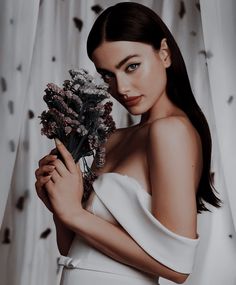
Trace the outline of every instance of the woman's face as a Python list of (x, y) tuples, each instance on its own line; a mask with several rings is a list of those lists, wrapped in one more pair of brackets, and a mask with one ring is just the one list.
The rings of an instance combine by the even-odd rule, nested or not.
[(165, 40), (162, 40), (161, 48), (158, 51), (153, 49), (151, 45), (138, 42), (122, 41), (118, 41), (110, 42), (104, 41), (99, 47), (95, 49), (92, 55), (92, 59), (98, 72), (102, 75), (103, 79), (109, 84), (110, 88), (109, 90), (113, 97), (121, 103), (131, 114), (136, 115), (142, 114), (150, 110), (153, 106), (157, 104), (159, 98), (164, 94), (166, 95), (166, 84), (167, 80), (166, 73), (166, 68), (171, 64), (165, 59), (169, 57), (166, 46)]

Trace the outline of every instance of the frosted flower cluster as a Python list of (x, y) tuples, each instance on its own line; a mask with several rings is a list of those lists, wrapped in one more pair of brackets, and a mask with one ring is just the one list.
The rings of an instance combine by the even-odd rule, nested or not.
[(72, 155), (76, 163), (82, 157), (86, 171), (86, 178), (95, 180), (95, 176), (91, 171), (86, 162), (85, 157), (93, 155), (95, 159), (97, 167), (102, 167), (105, 162), (105, 149), (102, 145), (106, 142), (110, 134), (115, 131), (115, 123), (111, 115), (112, 105), (111, 101), (103, 102), (110, 97), (108, 91), (108, 85), (100, 78), (93, 77), (85, 69), (69, 70), (71, 79), (64, 81), (62, 89), (52, 82), (48, 84), (43, 98), (48, 107), (48, 111), (43, 111), (40, 117), (42, 126), (41, 133), (51, 139), (57, 138), (63, 142)]

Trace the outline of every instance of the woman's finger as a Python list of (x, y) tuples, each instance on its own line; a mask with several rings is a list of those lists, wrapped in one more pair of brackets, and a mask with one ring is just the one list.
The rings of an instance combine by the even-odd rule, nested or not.
[(41, 199), (43, 198), (45, 194), (44, 192), (46, 191), (44, 187), (45, 183), (46, 183), (50, 180), (51, 176), (47, 176), (45, 177), (41, 178), (43, 179), (36, 180), (35, 185), (36, 192), (39, 198)]
[(38, 187), (42, 187), (51, 179), (51, 175), (47, 175), (49, 176), (41, 176), (38, 180), (37, 178), (37, 183)]
[[(53, 209), (50, 201), (48, 197), (48, 195), (45, 187), (43, 187), (39, 186), (39, 182), (37, 181), (36, 180), (35, 185), (36, 192), (38, 196), (49, 210), (50, 211), (53, 213)], [(49, 179), (47, 180), (50, 180), (50, 176)]]
[(55, 168), (55, 166), (53, 165), (45, 165), (41, 167), (40, 167), (37, 169), (36, 169), (35, 173), (35, 177), (38, 178), (40, 176), (44, 176), (52, 172)]
[(46, 191), (49, 193), (53, 190), (54, 184), (52, 180), (50, 178), (45, 184)]
[(40, 167), (53, 161), (57, 159), (57, 156), (55, 155), (47, 155), (45, 156), (41, 159), (40, 159), (38, 164), (39, 166)]
[(51, 165), (55, 166), (55, 170), (56, 169), (58, 173), (61, 177), (67, 173), (68, 173), (68, 170), (64, 164), (60, 159), (56, 159), (55, 161), (51, 162)]
[(58, 150), (61, 154), (65, 162), (65, 164), (69, 172), (70, 171), (71, 173), (75, 173), (77, 172), (77, 168), (72, 156), (61, 141), (57, 139), (55, 139), (55, 142)]
[(56, 168), (51, 174), (51, 179), (54, 183), (60, 179), (61, 177)]

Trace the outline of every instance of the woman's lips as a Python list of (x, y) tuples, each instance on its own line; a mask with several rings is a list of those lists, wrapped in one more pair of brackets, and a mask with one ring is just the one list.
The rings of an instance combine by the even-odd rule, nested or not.
[(123, 100), (123, 101), (126, 106), (133, 106), (137, 104), (138, 104), (141, 99), (142, 96), (134, 96), (129, 98), (125, 100)]

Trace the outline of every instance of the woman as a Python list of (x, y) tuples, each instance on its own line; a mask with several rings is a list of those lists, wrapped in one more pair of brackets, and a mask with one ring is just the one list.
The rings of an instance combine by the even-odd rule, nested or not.
[(210, 175), (211, 147), (211, 138), (207, 122), (195, 100), (191, 89), (183, 58), (173, 37), (166, 26), (154, 12), (145, 6), (136, 3), (124, 2), (108, 8), (96, 20), (89, 34), (87, 45), (88, 56), (94, 63), (97, 70), (108, 84), (112, 95), (119, 102), (133, 115), (141, 115), (140, 123), (131, 127), (119, 129), (112, 135), (106, 144), (106, 165), (99, 171), (91, 166), (99, 176), (93, 185), (94, 189), (85, 205), (80, 205), (83, 192), (81, 172), (62, 143), (57, 142), (57, 147), (65, 161), (65, 165), (53, 155), (48, 155), (39, 161), (39, 167), (36, 171), (36, 189), (39, 196), (53, 214), (57, 232), (57, 241), (61, 256), (59, 263), (64, 266), (61, 283), (65, 285), (80, 284), (128, 284), (158, 284), (158, 278), (162, 277), (182, 284), (193, 270), (195, 254), (199, 240), (197, 233), (197, 213), (207, 210), (206, 202), (216, 207), (220, 206), (220, 200), (215, 196)]

